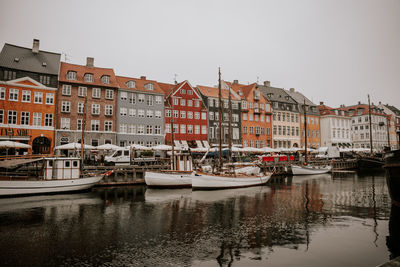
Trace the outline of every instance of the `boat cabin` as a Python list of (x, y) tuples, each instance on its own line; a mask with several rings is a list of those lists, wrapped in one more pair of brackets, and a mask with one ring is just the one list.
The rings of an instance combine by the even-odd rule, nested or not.
[(172, 166), (172, 161), (171, 164), (171, 168), (172, 170), (185, 171), (193, 171), (192, 163), (192, 159), (190, 153), (176, 153), (178, 154), (174, 154), (174, 158), (173, 162), (175, 163), (175, 166)]
[(76, 179), (80, 178), (80, 158), (63, 158), (45, 158), (44, 171), (44, 179), (48, 180), (61, 179)]

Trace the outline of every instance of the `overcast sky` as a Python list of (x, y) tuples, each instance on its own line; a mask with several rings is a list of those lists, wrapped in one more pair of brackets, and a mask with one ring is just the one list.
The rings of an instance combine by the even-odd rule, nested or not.
[(292, 87), (300, 91), (317, 104), (322, 101), (333, 107), (343, 104), (352, 105), (360, 101), (367, 103), (367, 94), (371, 95), (372, 103), (380, 101), (400, 107), (400, 0), (287, 0), (271, 1), (195, 0), (88, 1), (0, 0), (0, 47), (7, 43), (31, 47), (33, 38), (40, 38), (40, 49), (66, 54), (69, 63), (84, 64), (87, 56), (94, 57), (96, 66), (114, 68), (117, 75), (136, 77), (144, 75), (149, 79), (173, 83), (175, 73), (178, 81), (187, 80), (193, 85), (215, 85), (218, 79), (217, 70), (221, 67), (223, 79), (230, 81), (236, 79), (245, 84), (256, 82), (271, 81), (271, 85), (287, 89)]

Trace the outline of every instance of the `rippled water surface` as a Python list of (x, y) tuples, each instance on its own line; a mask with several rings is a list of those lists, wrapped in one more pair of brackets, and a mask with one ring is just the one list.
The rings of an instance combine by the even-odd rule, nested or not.
[[(285, 183), (268, 186), (218, 191), (192, 191), (187, 189), (165, 190), (148, 189), (144, 186), (103, 188), (96, 188), (90, 193), (0, 199), (0, 243), (1, 265), (8, 266), (215, 266), (375, 266), (397, 255), (398, 237), (396, 228), (400, 226), (398, 210), (393, 210), (383, 174), (356, 175), (358, 174), (322, 175), (288, 179)], [(389, 222), (392, 226), (389, 232)]]

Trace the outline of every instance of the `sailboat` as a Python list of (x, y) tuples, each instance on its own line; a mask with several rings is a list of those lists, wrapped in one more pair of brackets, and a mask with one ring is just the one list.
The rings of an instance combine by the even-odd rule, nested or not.
[(175, 152), (174, 139), (174, 135), (173, 118), (171, 118), (171, 141), (172, 145), (171, 150), (171, 170), (151, 171), (145, 171), (145, 182), (147, 186), (155, 188), (188, 188), (192, 187), (192, 179), (195, 175), (192, 168), (192, 162), (191, 158), (190, 153), (186, 153), (181, 150), (177, 155)]
[[(229, 170), (225, 173), (223, 172), (222, 153), (222, 102), (221, 79), (221, 73), (219, 69), (219, 83), (218, 87), (219, 91), (219, 137), (218, 135), (219, 143), (218, 153), (219, 151), (218, 169), (216, 174), (206, 174), (198, 172), (196, 177), (192, 181), (192, 190), (213, 190), (222, 189), (239, 188), (262, 185), (266, 183), (271, 176), (271, 174), (264, 174), (260, 173), (260, 168), (255, 166), (244, 168), (241, 170)], [(231, 103), (230, 88), (229, 91), (229, 126), (231, 125)], [(230, 149), (232, 148), (231, 127), (229, 127), (228, 139)]]
[(304, 111), (304, 120), (305, 150), (305, 160), (304, 165), (291, 165), (292, 173), (294, 175), (310, 175), (327, 173), (331, 171), (331, 166), (317, 166), (312, 164), (308, 164), (307, 161), (307, 118), (306, 109), (305, 98), (303, 107)]

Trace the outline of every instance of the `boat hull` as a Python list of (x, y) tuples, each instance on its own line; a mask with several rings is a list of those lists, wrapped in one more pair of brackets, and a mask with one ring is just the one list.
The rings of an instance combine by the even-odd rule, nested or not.
[(207, 175), (200, 175), (193, 178), (192, 183), (192, 190), (215, 190), (222, 189), (237, 188), (241, 188), (261, 185), (266, 184), (268, 180), (271, 176), (270, 175), (258, 177), (241, 178), (235, 177), (226, 177)]
[(192, 179), (193, 175), (191, 174), (192, 173), (188, 174), (166, 173), (158, 172), (146, 172), (145, 175), (145, 181), (147, 186), (155, 188), (188, 188), (192, 187)]
[(395, 150), (397, 151), (392, 151), (387, 153), (385, 156), (385, 165), (383, 166), (385, 170), (386, 175), (386, 179), (389, 192), (391, 198), (393, 203), (400, 207), (400, 150)]
[(331, 166), (322, 167), (318, 168), (316, 167), (302, 166), (292, 165), (291, 167), (293, 175), (307, 175), (322, 174), (327, 173), (331, 171)]
[(367, 171), (373, 169), (381, 169), (384, 163), (380, 158), (370, 157), (362, 157), (357, 160), (358, 167), (361, 171), (365, 170)]
[(46, 180), (38, 180), (34, 181), (28, 180), (5, 180), (0, 181), (0, 196), (7, 196), (28, 195), (35, 194), (58, 193), (65, 192), (78, 191), (85, 190), (90, 188), (99, 182), (104, 176), (95, 176), (93, 177), (70, 179)]

